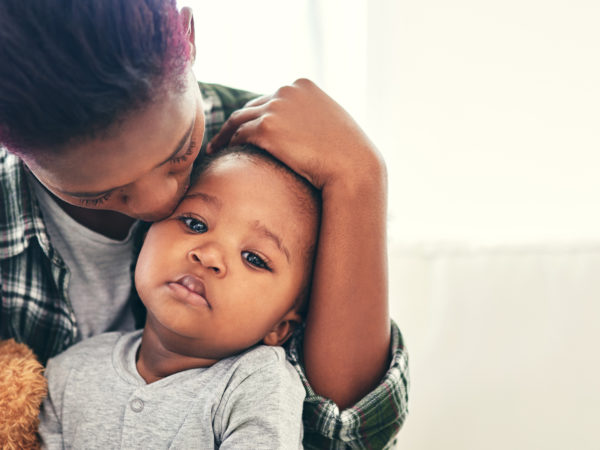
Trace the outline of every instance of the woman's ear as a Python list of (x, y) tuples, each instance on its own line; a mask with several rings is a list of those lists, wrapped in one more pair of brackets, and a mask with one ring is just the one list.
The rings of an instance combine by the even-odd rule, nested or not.
[(182, 7), (180, 14), (184, 30), (186, 30), (186, 36), (188, 37), (190, 45), (190, 51), (191, 63), (193, 64), (195, 60), (196, 53), (195, 38), (195, 30), (193, 14), (191, 7)]
[(285, 315), (283, 319), (276, 324), (267, 334), (263, 339), (262, 344), (272, 346), (280, 346), (287, 341), (293, 332), (302, 322), (302, 317), (297, 311), (293, 310)]

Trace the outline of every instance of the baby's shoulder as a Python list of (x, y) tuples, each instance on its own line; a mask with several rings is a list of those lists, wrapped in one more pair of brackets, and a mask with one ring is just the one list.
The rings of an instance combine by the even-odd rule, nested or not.
[(300, 380), (295, 370), (287, 359), (283, 347), (259, 345), (250, 349), (235, 357), (235, 362), (232, 368), (232, 379), (242, 381), (246, 383), (251, 379), (255, 382), (267, 382), (271, 383), (275, 382), (287, 385), (293, 384), (302, 386)]
[(117, 341), (123, 336), (123, 332), (108, 332), (86, 339), (75, 344), (56, 356), (50, 359), (48, 363), (48, 368), (52, 369), (56, 367), (60, 367), (67, 370), (71, 368), (80, 367), (87, 361), (101, 361), (111, 357), (112, 351)]
[(236, 363), (240, 370), (243, 369), (251, 372), (264, 369), (264, 368), (283, 367), (288, 363), (283, 348), (274, 346), (259, 345), (247, 350), (236, 357)]

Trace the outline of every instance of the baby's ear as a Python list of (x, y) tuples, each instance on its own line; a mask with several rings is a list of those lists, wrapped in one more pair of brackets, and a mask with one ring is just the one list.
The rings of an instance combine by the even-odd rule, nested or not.
[(286, 342), (298, 325), (299, 326), (302, 322), (302, 317), (297, 311), (293, 310), (286, 314), (283, 319), (276, 324), (267, 334), (263, 339), (263, 344), (271, 346), (280, 346)]

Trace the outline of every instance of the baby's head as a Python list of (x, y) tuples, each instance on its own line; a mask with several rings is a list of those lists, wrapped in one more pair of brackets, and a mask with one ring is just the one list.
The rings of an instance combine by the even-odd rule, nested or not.
[(135, 278), (137, 290), (148, 311), (147, 327), (152, 326), (169, 350), (189, 356), (220, 359), (262, 342), (269, 345), (281, 345), (301, 320), (303, 305), (308, 294), (319, 226), (320, 210), (319, 194), (308, 182), (262, 150), (246, 146), (227, 149), (205, 160), (200, 175), (171, 216), (153, 225), (148, 232), (137, 263)]

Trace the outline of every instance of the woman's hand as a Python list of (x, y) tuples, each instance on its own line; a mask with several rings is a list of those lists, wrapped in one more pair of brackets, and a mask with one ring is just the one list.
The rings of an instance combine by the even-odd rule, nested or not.
[(251, 143), (268, 151), (295, 171), (307, 179), (317, 188), (322, 189), (335, 182), (368, 173), (373, 169), (381, 171), (384, 167), (381, 159), (375, 147), (348, 113), (338, 104), (311, 81), (304, 79), (299, 79), (290, 86), (284, 86), (272, 95), (262, 96), (247, 103), (245, 107), (233, 113), (209, 144), (208, 152), (232, 144)]

